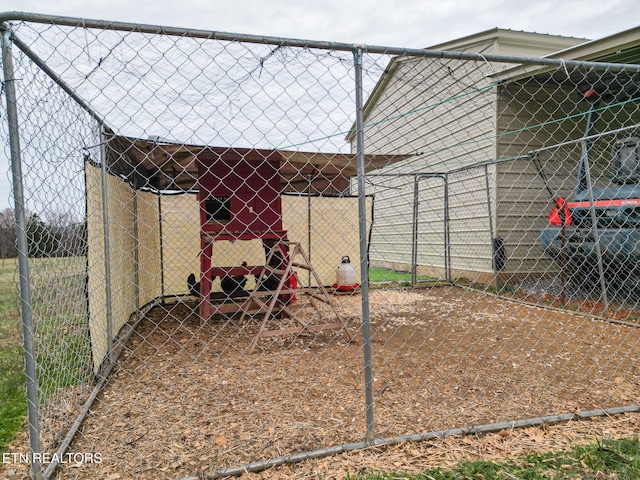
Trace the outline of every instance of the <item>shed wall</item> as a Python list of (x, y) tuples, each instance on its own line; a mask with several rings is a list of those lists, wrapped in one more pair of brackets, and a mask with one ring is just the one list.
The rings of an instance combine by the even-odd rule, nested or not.
[(583, 137), (586, 122), (584, 117), (585, 105), (577, 103), (575, 90), (563, 90), (556, 85), (547, 89), (538, 83), (527, 85), (514, 83), (504, 86), (499, 95), (497, 128), (499, 133), (498, 158), (515, 159), (498, 164), (497, 193), (497, 231), (499, 236), (504, 239), (507, 261), (503, 274), (508, 275), (540, 275), (555, 270), (552, 260), (545, 256), (539, 246), (540, 231), (547, 225), (547, 215), (552, 206), (553, 198), (559, 196), (569, 197), (575, 184), (575, 177), (582, 144), (578, 143), (541, 152), (535, 158), (526, 156), (526, 152), (532, 152), (543, 147), (550, 147), (574, 138)]
[[(495, 166), (477, 168), (435, 177), (420, 176), (420, 173), (398, 176), (369, 176), (369, 192), (375, 192), (375, 206), (370, 248), (370, 257), (373, 264), (408, 271), (411, 267), (412, 245), (414, 235), (417, 243), (416, 260), (419, 272), (441, 278), (456, 277), (476, 277), (478, 273), (489, 276), (493, 274), (491, 223), (489, 219), (489, 209), (493, 202), (495, 175)], [(416, 208), (417, 221), (414, 229), (414, 208)], [(414, 189), (417, 183), (417, 198)]]
[[(415, 154), (414, 158), (374, 172), (369, 177), (368, 193), (375, 193), (376, 199), (370, 250), (371, 262), (383, 265), (393, 264), (395, 268), (410, 269), (413, 221), (413, 177), (398, 177), (394, 179), (376, 180), (375, 174), (406, 174), (448, 172), (466, 166), (493, 160), (496, 152), (495, 141), (496, 89), (486, 77), (486, 65), (444, 60), (411, 59), (399, 61), (387, 85), (367, 110), (364, 138), (367, 153)], [(492, 248), (488, 201), (495, 196), (495, 175), (490, 171), (488, 192), (484, 167), (469, 172), (452, 175), (448, 179), (450, 250), (450, 267), (461, 276), (473, 275), (477, 272), (492, 274)], [(419, 182), (418, 243), (417, 264), (430, 274), (445, 275), (445, 221), (444, 217), (445, 199), (444, 182), (431, 179)], [(474, 51), (491, 54), (496, 46), (492, 40), (474, 46)]]

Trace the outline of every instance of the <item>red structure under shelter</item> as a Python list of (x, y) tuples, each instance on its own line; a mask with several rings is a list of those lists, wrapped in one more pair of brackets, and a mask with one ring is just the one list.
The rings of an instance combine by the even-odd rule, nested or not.
[[(248, 275), (259, 276), (264, 270), (264, 265), (220, 266), (212, 264), (213, 242), (261, 239), (265, 250), (265, 259), (276, 244), (280, 250), (287, 240), (287, 232), (282, 229), (280, 154), (274, 151), (249, 149), (232, 149), (212, 147), (199, 153), (197, 157), (201, 232), (201, 268), (200, 291), (201, 296), (200, 315), (204, 319), (215, 313), (228, 313), (240, 310), (240, 305), (234, 302), (213, 302), (211, 292), (214, 277), (240, 277)], [(270, 257), (279, 264), (270, 266), (276, 270), (283, 270), (287, 260), (288, 252), (286, 247)], [(288, 302), (288, 296), (283, 295), (282, 304)]]

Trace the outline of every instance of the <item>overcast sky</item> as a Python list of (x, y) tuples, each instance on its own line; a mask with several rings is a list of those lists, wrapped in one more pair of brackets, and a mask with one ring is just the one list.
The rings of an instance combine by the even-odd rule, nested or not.
[[(194, 28), (239, 33), (400, 47), (422, 48), (496, 27), (593, 39), (604, 37), (640, 25), (637, 0), (361, 0), (108, 0), (0, 0), (0, 12), (15, 11)], [(0, 210), (9, 206), (8, 164), (5, 147), (0, 150)]]
[(100, 19), (187, 27), (240, 33), (392, 46), (425, 47), (495, 27), (589, 38), (598, 38), (636, 26), (640, 23), (638, 0), (372, 0), (84, 0), (0, 0), (0, 11), (21, 11)]

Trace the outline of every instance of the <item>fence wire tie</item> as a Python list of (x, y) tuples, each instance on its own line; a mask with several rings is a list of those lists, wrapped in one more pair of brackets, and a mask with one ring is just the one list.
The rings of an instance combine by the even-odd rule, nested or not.
[(488, 61), (484, 55), (480, 53), (479, 55), (483, 60), (489, 68), (493, 75), (497, 75), (498, 73), (493, 67), (491, 63)]
[(569, 80), (571, 79), (569, 72), (567, 68), (566, 63), (564, 59), (560, 59), (561, 66), (562, 66), (566, 75)]

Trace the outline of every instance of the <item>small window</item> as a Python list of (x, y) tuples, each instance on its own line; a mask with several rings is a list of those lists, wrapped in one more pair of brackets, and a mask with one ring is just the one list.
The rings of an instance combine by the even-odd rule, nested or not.
[(205, 200), (206, 220), (209, 224), (209, 222), (225, 223), (231, 221), (230, 197), (213, 197)]

